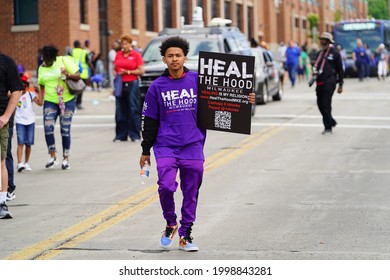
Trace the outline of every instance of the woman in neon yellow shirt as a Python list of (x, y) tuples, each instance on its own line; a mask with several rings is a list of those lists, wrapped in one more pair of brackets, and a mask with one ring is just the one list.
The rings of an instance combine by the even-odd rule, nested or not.
[(76, 96), (71, 94), (68, 89), (65, 82), (66, 79), (79, 80), (80, 76), (78, 65), (74, 63), (73, 58), (58, 56), (58, 49), (51, 45), (43, 47), (42, 51), (43, 61), (38, 70), (38, 83), (40, 87), (40, 100), (43, 100), (43, 119), (46, 142), (50, 156), (45, 168), (51, 168), (58, 163), (56, 156), (56, 150), (54, 132), (55, 124), (58, 117), (60, 117), (60, 125), (62, 140), (63, 156), (62, 169), (70, 169), (69, 158), (71, 143), (71, 124), (76, 105)]

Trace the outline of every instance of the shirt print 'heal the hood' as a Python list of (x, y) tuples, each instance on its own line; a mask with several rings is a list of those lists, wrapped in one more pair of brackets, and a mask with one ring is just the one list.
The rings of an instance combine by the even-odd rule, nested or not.
[(166, 113), (170, 113), (180, 111), (195, 110), (197, 101), (197, 96), (196, 89), (192, 88), (183, 88), (179, 89), (173, 89), (165, 91), (160, 93), (164, 106), (166, 110)]

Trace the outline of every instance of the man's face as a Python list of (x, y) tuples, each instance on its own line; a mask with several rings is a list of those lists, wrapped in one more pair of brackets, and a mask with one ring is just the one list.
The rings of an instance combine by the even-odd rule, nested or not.
[(162, 59), (163, 61), (167, 66), (169, 70), (177, 71), (181, 69), (184, 65), (185, 61), (186, 63), (187, 58), (184, 54), (183, 50), (181, 48), (175, 47), (170, 47), (172, 48), (168, 48), (166, 52), (164, 57)]
[(321, 47), (325, 48), (328, 44), (330, 42), (328, 40), (324, 39), (320, 39), (320, 43)]

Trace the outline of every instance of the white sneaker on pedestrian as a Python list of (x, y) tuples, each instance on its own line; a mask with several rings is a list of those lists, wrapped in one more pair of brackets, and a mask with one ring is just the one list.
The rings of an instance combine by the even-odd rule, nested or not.
[(24, 169), (27, 171), (31, 171), (32, 169), (27, 162), (25, 163), (24, 164)]
[(45, 167), (48, 168), (52, 168), (55, 166), (53, 165), (58, 165), (58, 162), (56, 158), (50, 157)]
[(8, 207), (5, 202), (1, 202), (3, 203), (0, 203), (0, 219), (12, 219), (12, 215), (10, 211), (9, 213)]
[(6, 201), (11, 201), (15, 199), (16, 197), (15, 190), (12, 192), (7, 192), (6, 199)]
[(19, 163), (18, 162), (17, 167), (18, 172), (22, 172), (25, 168), (24, 163)]
[(63, 158), (62, 165), (62, 169), (65, 170), (70, 169), (70, 164), (67, 158), (65, 158), (64, 160)]

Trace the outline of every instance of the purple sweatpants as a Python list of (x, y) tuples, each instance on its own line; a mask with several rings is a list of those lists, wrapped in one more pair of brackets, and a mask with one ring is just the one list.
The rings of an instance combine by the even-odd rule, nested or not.
[(186, 236), (187, 229), (191, 228), (196, 217), (196, 211), (198, 195), (198, 192), (202, 182), (204, 167), (203, 169), (204, 160), (186, 160), (168, 157), (170, 158), (160, 158), (156, 159), (157, 165), (158, 179), (160, 203), (163, 211), (163, 215), (169, 226), (177, 225), (175, 209), (174, 194), (177, 188), (178, 184), (176, 181), (177, 171), (180, 170), (180, 185), (183, 195), (183, 200), (181, 210), (181, 214), (182, 216), (180, 221), (179, 236)]

